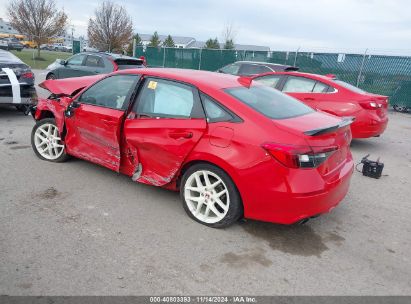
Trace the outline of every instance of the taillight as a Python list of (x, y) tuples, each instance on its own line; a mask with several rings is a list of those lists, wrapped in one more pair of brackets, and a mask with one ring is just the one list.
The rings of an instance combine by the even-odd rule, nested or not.
[(364, 102), (360, 102), (360, 104), (363, 108), (368, 109), (375, 110), (382, 107), (382, 104), (378, 103), (374, 101), (368, 101)]
[(338, 148), (334, 146), (332, 147), (316, 147), (300, 146), (284, 145), (273, 143), (266, 143), (261, 146), (271, 155), (271, 156), (285, 166), (291, 168), (315, 168), (322, 164), (323, 162), (327, 160), (329, 156), (335, 152)]
[(30, 78), (34, 78), (34, 74), (31, 72), (26, 72), (21, 75), (22, 78), (27, 78), (25, 79)]

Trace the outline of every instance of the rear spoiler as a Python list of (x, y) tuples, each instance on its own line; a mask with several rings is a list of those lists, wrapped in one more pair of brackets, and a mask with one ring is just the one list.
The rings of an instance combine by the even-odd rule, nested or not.
[(333, 126), (305, 131), (304, 134), (310, 136), (317, 136), (332, 132), (338, 129), (349, 125), (354, 122), (355, 118), (356, 117), (342, 117), (342, 119), (339, 124)]

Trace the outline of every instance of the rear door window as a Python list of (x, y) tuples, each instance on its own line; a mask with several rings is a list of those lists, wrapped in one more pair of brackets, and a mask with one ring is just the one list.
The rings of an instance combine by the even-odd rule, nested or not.
[(282, 92), (293, 93), (305, 93), (312, 92), (316, 83), (316, 81), (303, 77), (289, 76), (286, 81), (283, 88)]
[(81, 54), (77, 54), (79, 55), (75, 55), (69, 59), (68, 58), (67, 65), (80, 66), (82, 65), (84, 60), (86, 56), (87, 55)]
[(152, 117), (175, 118), (187, 118), (204, 117), (204, 116), (198, 96), (198, 92), (192, 87), (188, 85), (168, 80), (152, 78), (148, 78), (145, 82), (144, 86), (137, 100), (135, 112), (140, 115)]
[(85, 65), (89, 67), (98, 68), (104, 68), (104, 62), (102, 58), (98, 56), (90, 55), (88, 55), (85, 62)]
[(319, 81), (317, 81), (314, 87), (312, 92), (315, 93), (325, 93), (329, 91), (329, 86)]
[(256, 81), (264, 85), (276, 88), (282, 78), (282, 76), (280, 75), (266, 75), (268, 76), (263, 76), (255, 79), (255, 81)]

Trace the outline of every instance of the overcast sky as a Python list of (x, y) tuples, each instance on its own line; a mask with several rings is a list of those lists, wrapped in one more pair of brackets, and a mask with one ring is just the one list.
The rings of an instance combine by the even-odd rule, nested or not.
[[(275, 49), (317, 48), (332, 49), (350, 49), (359, 50), (367, 48), (383, 50), (398, 50), (411, 52), (411, 0), (405, 0), (247, 0), (199, 0), (116, 0), (115, 2), (125, 7), (132, 18), (135, 31), (139, 33), (152, 33), (156, 30), (161, 34), (168, 34), (193, 37), (199, 40), (205, 40), (211, 37), (217, 37), (221, 40), (223, 30), (226, 24), (233, 24), (236, 33), (235, 43), (265, 45)], [(57, 0), (58, 6), (64, 8), (75, 28), (75, 36), (86, 34), (88, 20), (101, 2), (97, 0)], [(7, 19), (6, 7), (7, 0), (1, 0), (0, 17)]]

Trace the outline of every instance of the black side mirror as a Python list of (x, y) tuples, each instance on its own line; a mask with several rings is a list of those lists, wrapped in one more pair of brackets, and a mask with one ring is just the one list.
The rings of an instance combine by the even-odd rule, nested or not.
[(79, 102), (75, 101), (74, 101), (68, 105), (67, 108), (64, 113), (65, 117), (69, 117), (68, 118), (73, 116), (75, 112), (75, 109), (79, 108), (81, 104)]
[(75, 101), (74, 101), (70, 104), (71, 108), (75, 109), (80, 107), (81, 104), (79, 102)]

